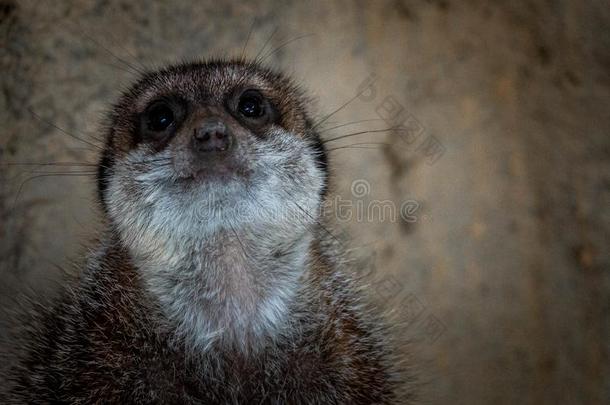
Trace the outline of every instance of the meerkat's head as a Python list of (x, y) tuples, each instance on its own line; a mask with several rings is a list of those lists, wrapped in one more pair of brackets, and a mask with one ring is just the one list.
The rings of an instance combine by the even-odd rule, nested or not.
[[(321, 141), (307, 112), (307, 102), (299, 89), (286, 77), (254, 64), (237, 61), (215, 61), (180, 65), (146, 75), (121, 97), (110, 115), (107, 143), (99, 168), (98, 183), (102, 204), (124, 244), (145, 267), (145, 278), (176, 317), (188, 318), (209, 336), (227, 328), (244, 328), (259, 314), (258, 326), (276, 319), (295, 275), (288, 264), (301, 260), (307, 233), (316, 220), (327, 182), (326, 156)], [(205, 299), (205, 305), (223, 305), (216, 310), (226, 313), (224, 318), (197, 317), (188, 306)], [(254, 268), (246, 269), (240, 255), (252, 259)], [(265, 263), (266, 258), (275, 258), (276, 263)], [(191, 301), (183, 302), (191, 294)]]
[(146, 75), (123, 95), (112, 111), (106, 149), (99, 170), (98, 183), (102, 204), (112, 217), (120, 214), (123, 205), (141, 205), (153, 210), (166, 210), (162, 215), (180, 217), (207, 227), (223, 224), (226, 220), (239, 218), (255, 221), (257, 213), (272, 221), (274, 209), (285, 216), (291, 211), (311, 210), (319, 201), (326, 186), (326, 157), (320, 140), (307, 113), (307, 101), (300, 90), (286, 77), (256, 65), (237, 61), (216, 61), (205, 63), (184, 64)]

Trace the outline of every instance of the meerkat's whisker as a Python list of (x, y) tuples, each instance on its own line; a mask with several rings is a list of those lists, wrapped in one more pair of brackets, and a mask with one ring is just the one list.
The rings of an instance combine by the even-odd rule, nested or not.
[[(87, 176), (85, 177), (95, 175), (95, 172), (90, 172), (84, 173), (86, 172), (78, 173), (80, 172), (75, 173), (71, 172), (60, 172), (56, 173), (45, 173), (37, 174), (26, 179), (21, 183), (17, 190), (15, 198), (13, 202), (13, 211), (17, 205), (20, 196), (26, 184), (27, 184), (37, 179), (49, 177), (56, 177)], [(35, 171), (31, 173), (36, 173)]]
[(344, 146), (346, 147), (341, 147), (335, 148), (328, 150), (328, 153), (337, 151), (350, 149), (365, 150), (375, 150), (377, 151), (382, 150), (378, 147), (374, 147), (358, 146)]
[(49, 171), (35, 170), (31, 170), (26, 173), (37, 174), (59, 175), (61, 175), (82, 174), (80, 175), (88, 174), (86, 175), (96, 174), (96, 171), (87, 171), (83, 170), (79, 171), (76, 170), (72, 171)]
[(368, 122), (371, 122), (386, 121), (382, 119), (362, 119), (364, 120), (359, 120), (346, 123), (322, 129), (317, 132), (321, 134), (323, 134), (322, 133), (347, 126)]
[(242, 50), (240, 56), (240, 60), (244, 61), (245, 56), (245, 52), (249, 43), (251, 35), (252, 35), (257, 19), (258, 18), (254, 17), (247, 35), (246, 40), (242, 48)]
[(312, 33), (308, 33), (310, 34), (304, 34), (283, 42), (271, 51), (261, 57), (260, 62), (261, 63), (265, 62), (265, 60), (285, 47), (294, 42), (304, 38), (310, 37), (316, 35)]
[(98, 150), (103, 151), (102, 147), (84, 139), (70, 133), (52, 122), (47, 120), (43, 118), (35, 112), (29, 107), (26, 108), (34, 118), (47, 125), (52, 127), (70, 137), (86, 144)]
[(130, 63), (124, 59), (120, 57), (113, 52), (106, 46), (92, 36), (79, 26), (79, 24), (73, 21), (73, 25), (77, 31), (86, 38), (97, 46), (99, 47), (111, 56), (117, 61), (121, 63), (132, 71), (130, 72), (141, 75), (145, 75), (146, 71), (139, 68)]
[(268, 45), (275, 35), (279, 29), (280, 28), (276, 26), (270, 35), (264, 43), (263, 46), (256, 55), (254, 59), (255, 63), (259, 63), (259, 59), (258, 59), (262, 53), (263, 52), (265, 51)]
[(325, 139), (321, 142), (324, 144), (351, 137), (366, 134), (385, 133), (391, 131), (399, 131), (405, 129), (400, 127), (391, 127), (389, 128), (380, 129), (374, 130), (365, 130), (337, 136), (329, 139)]
[(130, 75), (139, 75), (139, 73), (132, 71), (132, 70), (116, 64), (104, 61), (101, 61), (97, 63), (99, 63), (103, 65), (117, 69)]
[(75, 166), (73, 167), (83, 166), (98, 167), (98, 164), (94, 163), (76, 162), (39, 162), (41, 163), (33, 162), (0, 162), (0, 166)]
[(315, 124), (313, 125), (312, 129), (316, 129), (333, 116), (344, 109), (345, 108), (362, 95), (367, 89), (363, 88), (351, 98), (337, 108), (333, 111), (325, 116), (319, 121)]
[(341, 145), (333, 148), (327, 149), (327, 152), (332, 152), (337, 150), (346, 149), (364, 149), (381, 150), (380, 146), (394, 147), (397, 146), (389, 143), (379, 142), (361, 142), (347, 145)]
[(116, 37), (111, 31), (107, 31), (106, 34), (108, 35), (112, 38), (112, 42), (113, 44), (118, 46), (126, 53), (130, 56), (134, 63), (135, 63), (140, 67), (142, 72), (146, 72), (150, 70), (150, 68), (141, 61), (139, 57), (131, 52), (122, 42), (122, 41), (116, 39)]

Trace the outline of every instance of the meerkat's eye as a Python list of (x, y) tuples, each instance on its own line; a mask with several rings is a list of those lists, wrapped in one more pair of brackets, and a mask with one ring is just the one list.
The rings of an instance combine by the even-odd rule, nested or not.
[(241, 95), (238, 104), (238, 110), (240, 114), (247, 118), (261, 118), (266, 114), (266, 110), (263, 97), (258, 91), (254, 90), (248, 90)]
[(146, 115), (147, 127), (148, 130), (156, 132), (161, 132), (166, 130), (175, 122), (175, 118), (174, 113), (171, 107), (163, 102), (157, 102), (150, 106), (147, 111)]

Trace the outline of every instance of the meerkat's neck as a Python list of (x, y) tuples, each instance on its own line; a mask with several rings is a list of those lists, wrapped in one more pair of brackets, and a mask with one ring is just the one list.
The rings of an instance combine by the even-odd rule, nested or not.
[(220, 228), (213, 233), (204, 236), (187, 237), (167, 234), (147, 235), (137, 241), (132, 238), (130, 249), (135, 263), (147, 289), (159, 303), (163, 313), (174, 327), (180, 342), (184, 342), (195, 350), (203, 351), (219, 345), (247, 351), (255, 351), (262, 342), (279, 334), (285, 324), (291, 303), (299, 288), (308, 263), (309, 249), (312, 237), (308, 231), (295, 236), (280, 229), (268, 229), (263, 234), (247, 227), (236, 228)]

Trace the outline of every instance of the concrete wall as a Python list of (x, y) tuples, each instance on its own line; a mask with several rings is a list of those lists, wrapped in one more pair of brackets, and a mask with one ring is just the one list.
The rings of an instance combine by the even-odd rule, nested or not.
[[(108, 104), (136, 77), (133, 69), (212, 55), (240, 55), (252, 26), (253, 30), (244, 52), (251, 57), (267, 54), (266, 63), (291, 73), (312, 94), (322, 117), (359, 93), (353, 102), (325, 122), (327, 128), (363, 119), (378, 119), (324, 132), (326, 137), (404, 124), (409, 131), (374, 132), (337, 141), (331, 155), (337, 196), (353, 203), (356, 210), (382, 199), (405, 211), (394, 220), (374, 213), (371, 219), (354, 217), (342, 224), (357, 252), (374, 274), (373, 297), (394, 307), (414, 342), (410, 349), (426, 385), (423, 392), (428, 403), (499, 404), (602, 404), (610, 398), (610, 258), (608, 253), (610, 220), (610, 8), (606, 1), (356, 1), (101, 1), (0, 1), (0, 6), (1, 53), (0, 134), (0, 302), (7, 308), (27, 285), (39, 290), (55, 286), (60, 268), (79, 258), (97, 226), (92, 167), (14, 166), (7, 162), (96, 162), (100, 118)], [(49, 172), (76, 172), (65, 176), (45, 176)], [(379, 142), (383, 145), (353, 145), (360, 142)], [(73, 136), (86, 137), (92, 144), (79, 141)]]

